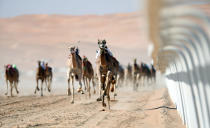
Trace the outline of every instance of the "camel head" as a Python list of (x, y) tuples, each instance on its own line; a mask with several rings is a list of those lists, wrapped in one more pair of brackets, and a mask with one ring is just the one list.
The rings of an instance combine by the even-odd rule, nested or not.
[(41, 61), (40, 60), (36, 61), (38, 62), (38, 66), (41, 66)]
[(45, 66), (46, 67), (48, 67), (48, 63), (46, 61)]
[(83, 60), (84, 62), (88, 60), (86, 56), (83, 56)]
[(85, 66), (85, 64), (87, 61), (88, 60), (86, 56), (83, 56), (82, 63), (83, 66)]
[(100, 49), (106, 49), (107, 48), (106, 44), (106, 40), (101, 40), (103, 41), (99, 40), (98, 39), (98, 44)]
[(70, 48), (69, 46), (70, 53), (73, 54), (76, 52), (76, 47), (75, 46), (71, 46)]

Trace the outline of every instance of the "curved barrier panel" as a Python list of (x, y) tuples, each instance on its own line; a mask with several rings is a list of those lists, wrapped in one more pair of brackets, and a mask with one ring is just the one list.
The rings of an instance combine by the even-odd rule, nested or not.
[(187, 127), (192, 128), (210, 128), (210, 4), (204, 1), (196, 1), (186, 0), (182, 1), (178, 0), (148, 0), (149, 35), (151, 40), (154, 44), (154, 50), (152, 55), (154, 62), (156, 66), (166, 77), (166, 81), (168, 89), (170, 95), (172, 100), (176, 105), (179, 113)]

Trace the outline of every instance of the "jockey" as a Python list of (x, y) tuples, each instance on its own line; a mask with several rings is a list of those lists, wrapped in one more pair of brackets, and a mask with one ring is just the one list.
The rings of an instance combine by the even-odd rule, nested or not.
[(14, 64), (12, 64), (12, 68), (16, 69), (18, 67)]
[(41, 63), (41, 67), (45, 70), (46, 69), (45, 64), (45, 62), (43, 60)]
[(75, 52), (78, 56), (79, 54), (79, 48), (77, 47)]
[[(110, 50), (107, 46), (106, 44), (106, 40), (103, 40), (102, 42), (103, 46), (107, 51), (110, 56), (113, 56), (112, 52)], [(96, 58), (97, 60), (98, 56), (100, 56), (100, 49), (98, 50), (96, 52)], [(102, 47), (100, 43), (99, 45), (99, 49), (100, 48)]]

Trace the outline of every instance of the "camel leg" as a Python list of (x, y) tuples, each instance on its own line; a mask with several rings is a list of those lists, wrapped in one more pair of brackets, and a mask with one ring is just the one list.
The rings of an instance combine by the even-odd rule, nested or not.
[(114, 85), (114, 101), (116, 96), (117, 96), (116, 89), (116, 82)]
[(70, 83), (70, 76), (68, 79), (68, 96), (72, 95), (71, 94)]
[(19, 92), (17, 88), (17, 82), (14, 82), (14, 84), (17, 94), (19, 94)]
[(44, 88), (45, 92), (48, 87), (48, 80), (47, 82), (48, 78), (47, 77), (44, 81), (45, 85), (45, 90)]
[(101, 101), (102, 99), (101, 98), (102, 86), (103, 83), (101, 83), (101, 76), (99, 76), (99, 81), (98, 79), (99, 83), (99, 98), (98, 96), (97, 101)]
[(72, 75), (71, 79), (72, 85), (72, 90), (73, 96), (72, 94), (72, 99), (71, 103), (73, 104), (74, 102), (74, 77)]
[(91, 97), (90, 88), (90, 79), (87, 78), (86, 81), (87, 85), (87, 89), (89, 97), (90, 98)]
[(34, 94), (36, 94), (38, 84), (38, 80), (36, 80), (36, 85), (35, 89)]
[(110, 111), (110, 92), (109, 94), (110, 90), (110, 81), (107, 85), (106, 93), (107, 97), (108, 107)]
[(96, 92), (94, 79), (92, 77), (92, 83), (94, 91), (93, 93), (95, 94)]
[(42, 80), (41, 83), (41, 96), (43, 96), (43, 86), (44, 80)]
[(102, 106), (105, 107), (106, 107), (106, 102), (105, 104), (104, 98), (106, 94), (106, 92), (107, 91), (103, 90), (102, 101)]
[(135, 92), (136, 88), (136, 74), (134, 74), (133, 85), (133, 89)]
[(35, 95), (37, 90), (38, 92), (39, 90), (38, 83), (39, 81), (40, 80), (36, 79), (36, 85), (37, 83), (34, 93)]
[(48, 79), (48, 92), (51, 92), (51, 90), (52, 78), (50, 76)]
[(48, 88), (48, 92), (50, 92), (50, 83), (51, 85), (50, 81), (50, 77), (47, 77), (45, 81), (47, 82), (45, 82), (46, 86), (47, 90)]
[(4, 94), (7, 95), (8, 93), (8, 80), (6, 80), (7, 92)]
[[(104, 100), (104, 96), (106, 95), (107, 96), (107, 100), (109, 109), (110, 109), (110, 95), (109, 95), (111, 83), (112, 85), (113, 83), (112, 84), (113, 76), (111, 72), (108, 72), (107, 74), (106, 81), (106, 85), (103, 96), (103, 102)], [(107, 105), (104, 103), (101, 104), (105, 107)], [(116, 81), (115, 81), (114, 85), (116, 85)]]
[(83, 75), (83, 82), (85, 90), (87, 90), (87, 88), (86, 84), (87, 84), (85, 79), (86, 79)]
[[(80, 89), (79, 89), (82, 95), (83, 93), (84, 95), (84, 92), (82, 88), (82, 83), (81, 78), (80, 76), (79, 81)], [(87, 82), (87, 81), (86, 80), (86, 82)]]
[(10, 92), (12, 98), (13, 96), (12, 92), (13, 90), (13, 82), (10, 82)]
[(137, 77), (136, 80), (136, 90), (138, 90), (139, 82), (140, 74), (138, 73), (136, 77)]
[(107, 97), (108, 107), (110, 111), (110, 95), (108, 90), (107, 94), (108, 92)]

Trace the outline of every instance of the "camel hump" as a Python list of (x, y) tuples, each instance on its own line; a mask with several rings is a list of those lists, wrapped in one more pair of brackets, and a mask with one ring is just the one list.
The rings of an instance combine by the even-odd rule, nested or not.
[(48, 66), (47, 67), (48, 71), (52, 72), (50, 71), (52, 71), (52, 67)]

